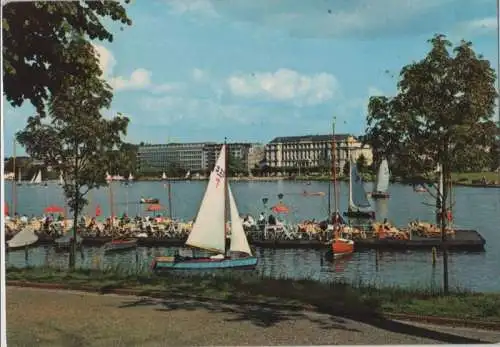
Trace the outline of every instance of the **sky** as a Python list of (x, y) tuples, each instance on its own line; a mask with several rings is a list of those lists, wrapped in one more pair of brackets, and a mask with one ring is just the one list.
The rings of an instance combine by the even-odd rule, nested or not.
[[(457, 43), (462, 39), (472, 41), (476, 52), (484, 55), (496, 69), (496, 0), (184, 0), (136, 0), (126, 7), (134, 24), (120, 32), (118, 25), (109, 25), (114, 34), (114, 42), (95, 42), (103, 74), (115, 90), (112, 107), (102, 113), (108, 117), (120, 112), (131, 118), (126, 141), (154, 143), (207, 141), (254, 142), (266, 143), (278, 136), (286, 136), (331, 133), (332, 118), (336, 117), (336, 132), (359, 135), (364, 132), (368, 97), (375, 95), (393, 95), (396, 91), (397, 75), (403, 66), (424, 57), (430, 47), (427, 41), (436, 33), (446, 34), (451, 41)], [(4, 117), (5, 155), (12, 154), (11, 140), (15, 132), (23, 128), (27, 119), (34, 111), (29, 103), (15, 109), (4, 103)], [(17, 155), (24, 153), (18, 146)]]

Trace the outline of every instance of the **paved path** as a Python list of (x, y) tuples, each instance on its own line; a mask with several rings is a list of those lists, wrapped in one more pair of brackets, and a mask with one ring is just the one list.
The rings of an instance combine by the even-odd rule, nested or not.
[(390, 321), (364, 323), (320, 313), (284, 310), (271, 310), (264, 307), (232, 305), (181, 300), (163, 300), (111, 295), (103, 295), (74, 292), (7, 287), (7, 317), (9, 346), (141, 346), (260, 345), (400, 344), (443, 343), (484, 343), (500, 341), (500, 332), (482, 331), (469, 329), (447, 328), (419, 324)]

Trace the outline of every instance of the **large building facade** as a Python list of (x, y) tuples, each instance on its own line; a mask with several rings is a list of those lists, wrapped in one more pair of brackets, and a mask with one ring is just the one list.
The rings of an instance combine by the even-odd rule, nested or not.
[[(277, 137), (267, 144), (265, 150), (265, 156), (268, 166), (277, 170), (288, 171), (304, 168), (305, 169), (314, 169), (318, 170), (332, 168), (332, 135), (307, 135), (304, 136)], [(367, 146), (363, 146), (361, 142), (353, 136), (346, 134), (337, 134), (335, 137), (335, 157), (336, 161), (335, 165), (338, 171), (344, 167), (350, 155), (352, 161), (356, 161), (362, 154), (366, 159), (369, 166), (372, 162), (372, 150)]]
[[(194, 172), (204, 172), (211, 171), (215, 165), (217, 158), (223, 144), (207, 142), (199, 143), (180, 143), (156, 144), (139, 146), (137, 154), (138, 171), (142, 172), (149, 171), (157, 171), (166, 170), (172, 167), (180, 168)], [(235, 158), (241, 161), (244, 167), (249, 167), (249, 154), (254, 146), (262, 146), (260, 145), (245, 143), (231, 143), (229, 146), (230, 155)]]

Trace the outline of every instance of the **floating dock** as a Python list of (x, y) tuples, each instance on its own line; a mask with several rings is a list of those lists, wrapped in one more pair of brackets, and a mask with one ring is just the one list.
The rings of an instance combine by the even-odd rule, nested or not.
[[(412, 240), (382, 239), (368, 238), (355, 241), (355, 250), (373, 249), (388, 250), (421, 250), (434, 248), (441, 249), (442, 243), (440, 237), (428, 238), (416, 236), (412, 236)], [(456, 230), (455, 235), (447, 237), (447, 248), (450, 250), (475, 251), (484, 251), (486, 242), (477, 230)], [(317, 240), (260, 240), (249, 238), (249, 243), (253, 246), (262, 248), (279, 249), (328, 249), (330, 244)], [(151, 238), (138, 238), (137, 246), (145, 247), (180, 247), (184, 245), (186, 238)], [(111, 241), (111, 237), (82, 237), (82, 246), (101, 246), (106, 243)], [(55, 240), (49, 237), (40, 236), (36, 244), (43, 245), (55, 244)]]

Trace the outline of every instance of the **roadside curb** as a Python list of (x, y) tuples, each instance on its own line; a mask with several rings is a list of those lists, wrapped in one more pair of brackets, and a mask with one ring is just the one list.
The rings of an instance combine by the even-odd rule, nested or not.
[[(206, 302), (224, 302), (229, 304), (252, 305), (264, 305), (267, 307), (294, 310), (317, 311), (320, 309), (314, 305), (300, 304), (278, 304), (270, 302), (261, 302), (254, 300), (245, 300), (233, 298), (225, 299), (218, 299), (209, 297), (172, 293), (167, 294), (159, 291), (153, 291), (124, 288), (108, 288), (106, 287), (98, 288), (86, 285), (68, 285), (53, 283), (45, 283), (9, 280), (7, 280), (7, 286), (39, 289), (66, 290), (81, 291), (90, 293), (113, 294), (126, 296), (147, 297), (165, 299), (166, 297), (175, 298), (181, 298), (189, 300), (194, 300)], [(491, 322), (476, 320), (466, 320), (453, 318), (397, 313), (381, 313), (382, 317), (392, 320), (409, 321), (413, 322), (447, 326), (500, 331), (500, 321), (496, 322)]]

